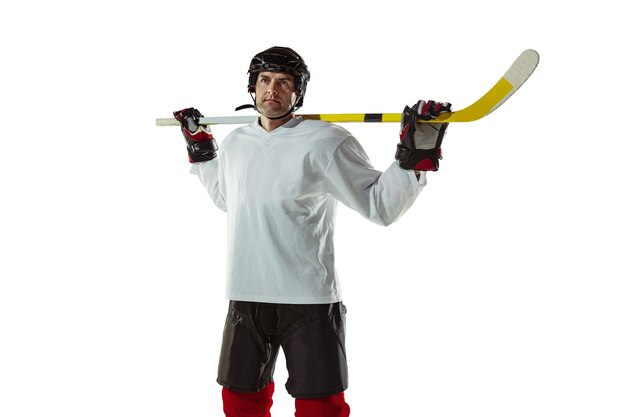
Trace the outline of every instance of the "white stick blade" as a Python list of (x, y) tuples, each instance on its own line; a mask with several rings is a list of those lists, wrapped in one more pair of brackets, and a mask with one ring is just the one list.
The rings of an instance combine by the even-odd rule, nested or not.
[(538, 65), (539, 61), (539, 55), (535, 50), (527, 49), (517, 58), (507, 72), (504, 74), (503, 79), (510, 83), (512, 87), (510, 91), (490, 110), (488, 114), (492, 112), (502, 104), (521, 87), (524, 83), (532, 74)]
[(504, 74), (504, 78), (512, 85), (514, 90), (518, 89), (531, 75), (539, 63), (539, 55), (535, 50), (529, 49), (521, 54), (514, 62), (507, 72)]

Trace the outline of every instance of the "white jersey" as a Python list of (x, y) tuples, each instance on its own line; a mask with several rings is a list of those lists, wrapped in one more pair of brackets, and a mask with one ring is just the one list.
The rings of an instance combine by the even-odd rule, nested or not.
[(336, 206), (339, 201), (375, 223), (386, 225), (395, 221), (411, 206), (427, 181), (423, 172), (419, 181), (413, 171), (403, 170), (395, 161), (383, 174), (372, 167), (365, 152), (355, 138), (343, 128), (326, 122), (295, 118), (268, 133), (257, 122), (235, 129), (225, 138), (215, 159), (192, 165), (191, 172), (197, 175), (217, 206), (227, 212), (227, 276), (226, 297), (231, 300), (299, 304), (321, 304), (341, 301), (341, 291), (335, 268), (335, 254), (333, 239)]

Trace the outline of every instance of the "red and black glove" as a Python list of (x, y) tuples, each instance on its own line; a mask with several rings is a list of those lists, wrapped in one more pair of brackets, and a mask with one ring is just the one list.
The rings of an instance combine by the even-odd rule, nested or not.
[(204, 162), (214, 159), (217, 155), (218, 146), (216, 141), (213, 137), (209, 126), (203, 126), (199, 124), (199, 119), (204, 116), (195, 108), (187, 108), (173, 113), (175, 118), (181, 123), (181, 129), (187, 143), (187, 149), (189, 158), (189, 162)]
[(437, 171), (439, 167), (439, 161), (442, 157), (441, 150), (441, 145), (447, 129), (448, 123), (419, 123), (418, 120), (431, 120), (436, 118), (441, 112), (451, 112), (451, 104), (432, 101), (419, 100), (415, 105), (410, 108), (406, 106), (402, 114), (400, 138), (400, 142), (397, 146), (395, 157), (401, 167), (405, 169), (428, 171)]

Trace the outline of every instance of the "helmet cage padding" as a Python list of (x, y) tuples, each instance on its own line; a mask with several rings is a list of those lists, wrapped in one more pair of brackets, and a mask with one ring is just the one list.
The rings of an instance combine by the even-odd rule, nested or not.
[(304, 61), (293, 49), (285, 47), (272, 47), (254, 56), (250, 64), (249, 70), (248, 93), (255, 93), (255, 88), (259, 73), (264, 71), (288, 73), (294, 77), (295, 87), (298, 94), (298, 98), (293, 108), (298, 108), (302, 106), (307, 84), (310, 78), (310, 73)]

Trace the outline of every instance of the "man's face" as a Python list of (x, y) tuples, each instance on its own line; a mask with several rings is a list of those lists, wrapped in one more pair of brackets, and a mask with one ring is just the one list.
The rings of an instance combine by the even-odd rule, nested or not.
[(297, 93), (295, 87), (294, 77), (290, 74), (277, 72), (261, 72), (258, 76), (255, 87), (256, 101), (256, 105), (262, 114), (268, 117), (277, 117), (285, 114), (291, 109), (297, 98)]

